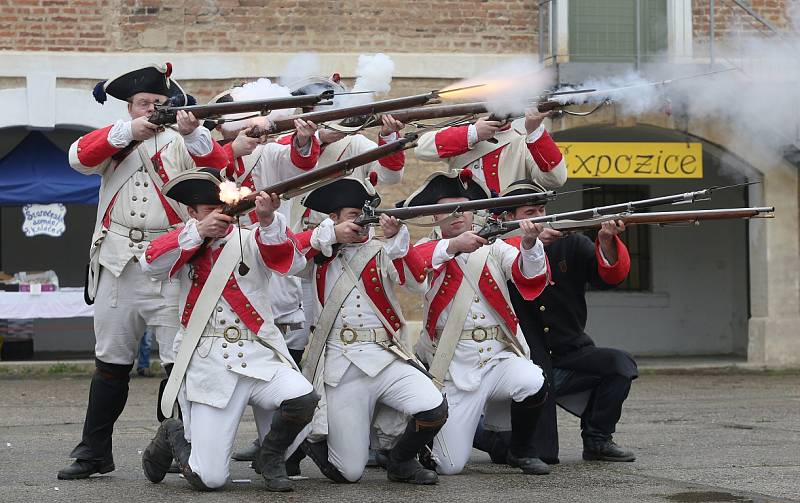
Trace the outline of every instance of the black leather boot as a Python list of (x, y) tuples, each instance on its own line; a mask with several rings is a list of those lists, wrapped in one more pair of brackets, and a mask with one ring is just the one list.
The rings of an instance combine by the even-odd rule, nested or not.
[(546, 381), (536, 394), (526, 397), (522, 402), (511, 402), (511, 421), (512, 429), (507, 457), (508, 466), (521, 468), (523, 473), (531, 475), (545, 475), (550, 473), (550, 467), (537, 457), (534, 442), (535, 430), (544, 404), (548, 396), (548, 387)]
[(168, 426), (165, 421), (161, 423), (154, 437), (142, 453), (142, 468), (147, 479), (153, 483), (157, 483), (161, 482), (169, 471), (173, 461), (172, 447), (168, 438)]
[(287, 449), (301, 431), (312, 419), (319, 398), (313, 391), (309, 394), (282, 402), (280, 408), (274, 416), (269, 433), (263, 439), (257, 457), (257, 464), (266, 483), (267, 490), (275, 492), (286, 492), (292, 490), (292, 483), (287, 474), (284, 458)]
[(95, 473), (108, 473), (115, 469), (112, 451), (112, 436), (114, 424), (123, 411), (128, 396), (129, 374), (134, 364), (124, 365), (112, 364), (96, 359), (96, 369), (92, 377), (81, 442), (71, 452), (70, 456), (77, 460), (57, 473), (58, 479), (65, 480), (86, 478)]
[(633, 452), (620, 448), (611, 438), (605, 439), (601, 439), (589, 438), (584, 440), (583, 459), (589, 461), (633, 462), (637, 458)]
[(430, 485), (438, 483), (438, 476), (435, 471), (424, 468), (415, 455), (432, 440), (447, 420), (447, 402), (444, 398), (441, 404), (433, 409), (415, 414), (409, 422), (405, 431), (394, 448), (390, 451), (387, 466), (387, 476), (390, 481), (401, 482), (422, 485)]

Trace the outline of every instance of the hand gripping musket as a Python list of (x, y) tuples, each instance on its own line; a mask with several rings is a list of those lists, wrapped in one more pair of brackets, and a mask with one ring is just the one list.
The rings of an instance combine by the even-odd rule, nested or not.
[[(713, 192), (721, 190), (752, 185), (760, 182), (747, 182), (743, 183), (725, 186), (717, 186), (690, 192), (676, 194), (647, 199), (591, 208), (535, 217), (525, 220), (535, 223), (543, 223), (553, 225), (554, 222), (582, 220), (589, 219), (598, 219), (605, 216), (616, 215), (621, 213), (630, 214), (640, 210), (662, 205), (672, 205), (687, 204), (710, 199)], [(515, 230), (519, 228), (521, 221), (514, 221), (504, 222), (493, 218), (476, 234), (487, 239), (491, 239)]]
[[(234, 102), (216, 103), (204, 105), (174, 106), (169, 99), (165, 105), (155, 105), (155, 110), (148, 120), (152, 124), (163, 126), (177, 123), (177, 113), (183, 111), (192, 113), (197, 120), (210, 120), (218, 124), (225, 122), (224, 115), (244, 113), (251, 113), (264, 116), (275, 110), (312, 106), (325, 103), (325, 101), (333, 99), (334, 93), (331, 89), (315, 95), (293, 96)], [(111, 157), (119, 161), (127, 156), (131, 151), (139, 145), (141, 141), (135, 140)]]

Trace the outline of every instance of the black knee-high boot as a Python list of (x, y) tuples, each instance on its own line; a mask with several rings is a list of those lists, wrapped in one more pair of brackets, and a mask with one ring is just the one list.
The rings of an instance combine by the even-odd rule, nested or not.
[(134, 364), (122, 365), (107, 363), (96, 358), (96, 369), (92, 377), (81, 442), (73, 450), (69, 456), (76, 458), (76, 462), (59, 472), (57, 476), (61, 479), (85, 478), (94, 473), (106, 473), (114, 470), (112, 447), (112, 436), (114, 424), (124, 409), (128, 396), (129, 374)]
[(520, 402), (511, 401), (511, 423), (512, 429), (509, 450), (507, 458), (508, 464), (513, 467), (520, 467), (524, 473), (540, 475), (549, 473), (550, 469), (548, 465), (536, 457), (536, 451), (534, 443), (534, 439), (537, 423), (541, 414), (542, 408), (548, 396), (548, 386), (546, 381), (540, 390), (535, 394), (526, 398)]
[(433, 409), (416, 414), (412, 417), (399, 441), (390, 452), (387, 467), (387, 475), (389, 480), (423, 485), (434, 484), (438, 482), (438, 476), (435, 471), (424, 468), (416, 458), (416, 454), (426, 445), (432, 441), (446, 421), (448, 416), (448, 407), (446, 399), (443, 399), (441, 404)]
[(274, 416), (269, 433), (263, 439), (257, 456), (260, 469), (268, 490), (278, 492), (292, 491), (292, 484), (287, 475), (284, 458), (287, 449), (305, 426), (312, 420), (319, 397), (314, 391), (302, 396), (282, 402), (280, 408)]

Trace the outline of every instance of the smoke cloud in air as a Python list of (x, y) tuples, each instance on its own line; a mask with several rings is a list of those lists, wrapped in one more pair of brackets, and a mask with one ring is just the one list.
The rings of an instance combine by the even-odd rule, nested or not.
[(553, 84), (553, 77), (551, 69), (545, 68), (534, 58), (520, 57), (502, 63), (477, 76), (460, 81), (444, 89), (443, 91), (456, 90), (442, 94), (442, 100), (463, 102), (470, 101), (488, 101), (487, 107), (490, 112), (500, 115), (515, 115), (522, 114), (526, 108), (530, 107), (534, 100)]
[(321, 74), (321, 67), (318, 55), (311, 53), (299, 53), (292, 57), (279, 77), (278, 81), (282, 86), (289, 87), (300, 81), (317, 76)]
[(371, 91), (371, 93), (338, 96), (335, 100), (335, 107), (345, 107), (368, 103), (390, 92), (392, 78), (395, 68), (394, 62), (386, 54), (379, 53), (372, 55), (359, 55), (356, 71), (356, 80), (351, 91), (358, 92)]
[[(266, 78), (261, 78), (255, 81), (247, 83), (240, 87), (233, 88), (230, 94), (235, 101), (245, 101), (284, 97), (291, 96), (290, 90), (286, 87), (277, 84)], [(250, 125), (251, 120), (243, 118), (254, 114), (248, 113), (232, 114), (225, 117), (228, 119), (241, 119), (223, 123), (223, 130), (230, 132), (238, 131)], [(276, 120), (290, 116), (295, 111), (292, 109), (285, 109), (281, 110), (274, 110), (266, 117), (271, 120)]]

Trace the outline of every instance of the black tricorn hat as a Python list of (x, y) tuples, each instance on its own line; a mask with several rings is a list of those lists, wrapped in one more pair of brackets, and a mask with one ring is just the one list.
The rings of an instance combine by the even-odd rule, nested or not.
[(171, 78), (172, 70), (172, 63), (167, 63), (163, 66), (154, 64), (128, 72), (108, 80), (98, 82), (94, 89), (93, 94), (98, 103), (104, 103), (109, 95), (123, 101), (127, 101), (135, 94), (144, 92), (166, 96), (171, 99), (173, 105), (178, 106), (190, 105), (194, 99), (188, 96), (176, 81)]
[(203, 204), (217, 205), (224, 204), (220, 199), (220, 184), (223, 180), (221, 172), (217, 169), (209, 168), (204, 168), (183, 172), (163, 185), (163, 194), (168, 197), (188, 206)]
[(345, 177), (311, 191), (301, 201), (303, 206), (327, 215), (343, 208), (362, 208), (366, 202), (370, 201), (378, 195), (369, 180), (363, 180), (353, 177)]
[(325, 91), (330, 90), (339, 93), (346, 91), (345, 86), (339, 82), (341, 79), (339, 73), (334, 73), (330, 78), (319, 76), (305, 78), (291, 83), (287, 85), (293, 96), (312, 95), (321, 93)]
[[(548, 191), (544, 187), (537, 182), (527, 179), (522, 179), (513, 182), (504, 190), (500, 193), (501, 197), (522, 195), (543, 193)], [(516, 207), (498, 207), (490, 210), (492, 213), (499, 214), (509, 211), (513, 211)], [(546, 199), (536, 203), (537, 206), (546, 204), (547, 200)], [(523, 206), (528, 206), (532, 204), (524, 204)]]
[(435, 172), (430, 175), (419, 189), (413, 193), (405, 200), (403, 205), (407, 207), (436, 204), (441, 198), (463, 197), (471, 200), (486, 199), (492, 196), (489, 190), (481, 181), (475, 179), (471, 170), (467, 169), (453, 170), (449, 172)]

